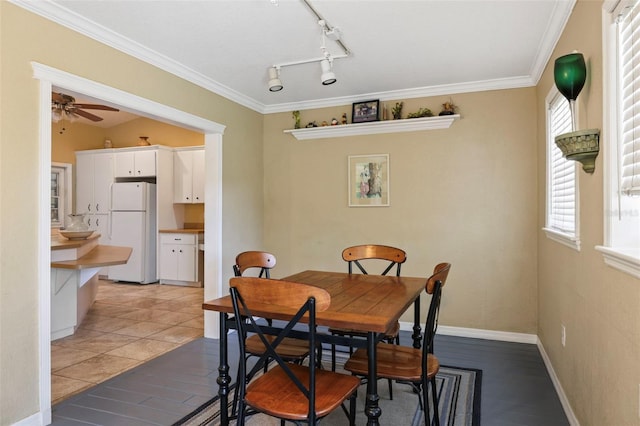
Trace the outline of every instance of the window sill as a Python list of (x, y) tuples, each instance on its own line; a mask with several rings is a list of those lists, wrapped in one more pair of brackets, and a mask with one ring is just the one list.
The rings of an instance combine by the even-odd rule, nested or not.
[(624, 272), (637, 278), (640, 278), (640, 249), (625, 249), (600, 246), (596, 246), (595, 249), (603, 254), (604, 260), (607, 265)]
[(548, 228), (542, 228), (548, 238), (575, 250), (579, 252), (580, 250), (580, 239), (576, 236), (564, 233), (554, 229)]

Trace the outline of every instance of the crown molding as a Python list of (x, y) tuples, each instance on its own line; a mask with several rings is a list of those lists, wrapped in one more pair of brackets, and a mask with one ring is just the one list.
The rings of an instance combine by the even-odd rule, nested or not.
[(556, 2), (552, 15), (552, 19), (544, 33), (545, 35), (539, 46), (536, 57), (536, 61), (532, 64), (531, 73), (533, 85), (537, 84), (543, 73), (546, 66), (549, 62), (555, 47), (570, 17), (577, 0)]
[(262, 113), (266, 114), (284, 112), (295, 110), (304, 110), (346, 105), (366, 99), (377, 99), (381, 101), (398, 100), (464, 93), (469, 93), (493, 90), (501, 90), (535, 86), (535, 82), (528, 76), (500, 79), (434, 86), (383, 92), (374, 92), (344, 97), (339, 97), (315, 100), (269, 105), (264, 106)]

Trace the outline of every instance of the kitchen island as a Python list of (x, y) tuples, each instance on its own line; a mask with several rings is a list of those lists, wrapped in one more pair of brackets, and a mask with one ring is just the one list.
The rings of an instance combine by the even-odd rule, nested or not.
[(100, 234), (95, 233), (83, 240), (69, 240), (55, 231), (51, 237), (51, 341), (73, 334), (95, 300), (98, 287), (98, 271), (106, 266), (126, 264), (133, 250), (129, 247), (98, 245)]

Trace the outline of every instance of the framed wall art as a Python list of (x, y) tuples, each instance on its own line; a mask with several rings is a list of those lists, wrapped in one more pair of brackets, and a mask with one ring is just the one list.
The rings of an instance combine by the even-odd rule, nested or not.
[(352, 108), (352, 123), (356, 123), (378, 121), (379, 101), (378, 99), (369, 101), (353, 103)]
[(354, 155), (348, 157), (348, 181), (349, 207), (368, 207), (389, 206), (389, 154), (374, 154), (372, 155)]

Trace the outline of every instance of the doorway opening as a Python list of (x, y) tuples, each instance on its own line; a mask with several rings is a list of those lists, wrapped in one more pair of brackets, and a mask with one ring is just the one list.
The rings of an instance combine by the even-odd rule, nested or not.
[[(38, 267), (39, 355), (40, 415), (44, 424), (51, 423), (51, 385), (50, 381), (51, 355), (50, 317), (51, 313), (50, 243), (51, 131), (51, 94), (53, 85), (119, 105), (141, 116), (175, 125), (204, 134), (205, 150), (205, 162), (211, 166), (206, 168), (205, 213), (205, 262), (204, 299), (212, 299), (219, 296), (221, 287), (222, 205), (222, 185), (221, 178), (223, 125), (117, 89), (37, 63), (32, 62), (34, 77), (40, 81), (39, 140), (39, 201), (40, 209), (38, 229)], [(209, 312), (205, 312), (205, 337), (218, 337), (218, 317)]]

